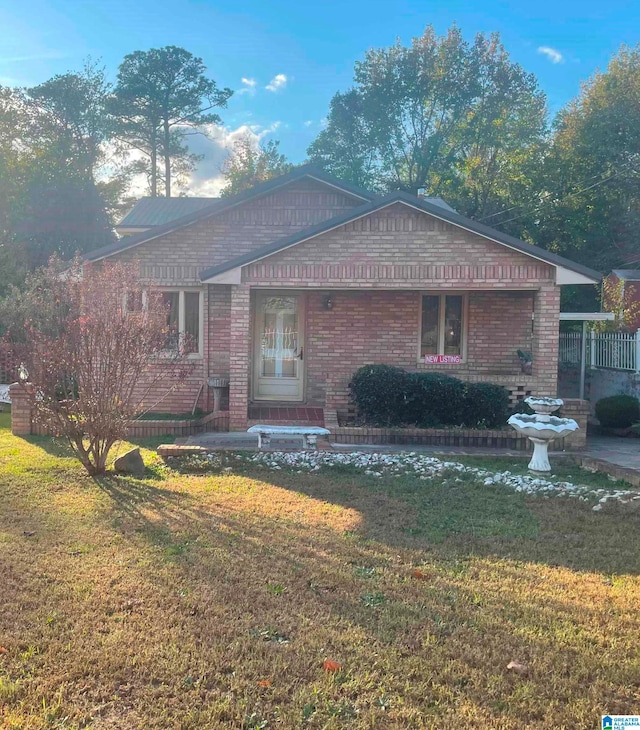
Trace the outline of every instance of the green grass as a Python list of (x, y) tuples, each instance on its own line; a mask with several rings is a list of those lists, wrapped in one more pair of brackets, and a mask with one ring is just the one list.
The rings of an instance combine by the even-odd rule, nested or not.
[[(610, 479), (601, 473), (588, 471), (579, 467), (570, 457), (552, 455), (551, 459), (552, 465), (552, 476), (557, 479), (594, 487), (633, 489), (625, 481)], [(466, 456), (451, 455), (450, 457), (443, 457), (466, 465), (485, 469), (497, 472), (510, 471), (515, 474), (530, 474), (527, 466), (530, 459), (530, 454), (522, 457), (512, 458), (508, 457)]]
[[(226, 457), (233, 470), (199, 477), (166, 470), (151, 451), (143, 450), (149, 477), (89, 479), (61, 445), (44, 438), (15, 439), (6, 429), (8, 418), (0, 413), (0, 728), (138, 729), (307, 728), (313, 729), (430, 728), (596, 728), (600, 715), (632, 713), (640, 704), (637, 640), (640, 628), (640, 519), (624, 511), (597, 513), (579, 500), (532, 498), (447, 475), (431, 481), (406, 476), (373, 478), (351, 469), (331, 469), (312, 474), (273, 472)], [(611, 482), (568, 465), (561, 467), (574, 480), (608, 487)], [(490, 468), (522, 470), (527, 462), (499, 459)], [(512, 659), (527, 665), (523, 674), (506, 669)], [(337, 672), (323, 671), (326, 658), (341, 664)]]

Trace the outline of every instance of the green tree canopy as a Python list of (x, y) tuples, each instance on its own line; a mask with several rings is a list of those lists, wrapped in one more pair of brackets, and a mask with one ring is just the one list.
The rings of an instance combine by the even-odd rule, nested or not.
[(472, 43), (466, 42), (455, 25), (441, 38), (431, 26), (407, 48), (399, 42), (388, 48), (368, 50), (363, 61), (356, 63), (354, 88), (333, 98), (327, 125), (308, 149), (310, 160), (351, 181), (378, 190), (400, 189), (415, 192), (423, 186), (430, 195), (441, 195), (462, 212), (477, 218), (489, 215), (506, 207), (515, 199), (529, 195), (530, 162), (539, 156), (545, 140), (546, 101), (533, 76), (511, 61), (498, 36), (478, 34)]
[(221, 193), (223, 197), (239, 193), (250, 188), (259, 183), (289, 172), (294, 167), (279, 150), (279, 141), (271, 140), (264, 144), (258, 144), (248, 132), (235, 141), (231, 152), (224, 164), (222, 170), (226, 183)]
[[(137, 51), (126, 56), (119, 68), (116, 85), (109, 107), (114, 123), (115, 134), (129, 147), (142, 153), (148, 171), (151, 195), (157, 195), (162, 182), (166, 197), (171, 197), (172, 176), (180, 165), (191, 168), (198, 159), (188, 152), (184, 142), (186, 135), (198, 132), (204, 125), (221, 121), (219, 115), (210, 111), (215, 108), (224, 107), (233, 93), (229, 88), (219, 89), (213, 80), (206, 78), (206, 68), (202, 60), (181, 47), (168, 46), (145, 51)], [(159, 159), (164, 161), (162, 176), (159, 170)]]
[(622, 47), (606, 70), (595, 73), (584, 85), (579, 96), (560, 113), (556, 121), (552, 147), (543, 167), (540, 204), (534, 215), (538, 218), (536, 241), (549, 249), (605, 272), (616, 266), (640, 263), (640, 107), (640, 45), (632, 48)]
[(90, 64), (81, 73), (60, 75), (30, 90), (0, 88), (0, 268), (3, 274), (0, 286), (0, 296), (13, 284), (22, 285), (27, 271), (46, 263), (53, 253), (69, 258), (77, 252), (83, 252), (113, 242), (114, 236), (103, 196), (106, 186), (96, 181), (96, 171), (102, 160), (102, 146), (106, 139), (104, 122), (97, 122), (105, 103), (101, 85), (105, 77)]
[(95, 180), (97, 169), (105, 159), (105, 143), (109, 135), (109, 125), (106, 113), (106, 104), (110, 88), (105, 76), (105, 70), (88, 61), (82, 72), (57, 75), (41, 84), (26, 90), (32, 110), (30, 117), (31, 137), (38, 145), (47, 147), (50, 155), (57, 155), (59, 161), (71, 166), (82, 175)]

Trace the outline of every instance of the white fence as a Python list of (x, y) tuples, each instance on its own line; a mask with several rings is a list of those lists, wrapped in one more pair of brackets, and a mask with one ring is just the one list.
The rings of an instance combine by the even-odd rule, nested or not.
[[(585, 351), (586, 357), (586, 366), (593, 368), (605, 368), (636, 372), (640, 372), (640, 330), (634, 333), (612, 332), (597, 333), (592, 331), (588, 332)], [(560, 334), (559, 351), (559, 362), (564, 365), (580, 365), (582, 346), (582, 334), (578, 332), (564, 332)]]

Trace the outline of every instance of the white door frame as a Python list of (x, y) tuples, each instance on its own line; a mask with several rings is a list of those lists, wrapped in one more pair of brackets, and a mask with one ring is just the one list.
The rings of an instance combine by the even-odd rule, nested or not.
[[(257, 289), (254, 300), (253, 336), (252, 381), (252, 400), (257, 401), (263, 401), (304, 402), (306, 373), (305, 358), (305, 346), (306, 298), (303, 292), (286, 290), (275, 290)], [(296, 392), (288, 395), (281, 393), (277, 394), (261, 393), (260, 383), (266, 379), (260, 377), (261, 367), (261, 348), (262, 326), (260, 313), (262, 303), (266, 298), (275, 296), (294, 297), (297, 301), (297, 322), (298, 328), (297, 349), (303, 353), (297, 365)]]

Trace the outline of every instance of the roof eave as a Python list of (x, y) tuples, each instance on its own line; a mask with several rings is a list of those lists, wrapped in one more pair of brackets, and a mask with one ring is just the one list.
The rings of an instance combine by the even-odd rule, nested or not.
[(85, 254), (83, 259), (94, 262), (98, 261), (181, 229), (214, 215), (231, 209), (247, 202), (267, 195), (297, 180), (309, 177), (341, 191), (348, 195), (369, 202), (377, 199), (374, 194), (347, 183), (343, 183), (339, 180), (310, 165), (303, 165), (286, 174), (260, 184), (248, 190), (226, 199), (218, 199), (213, 202), (211, 208), (206, 207), (170, 222), (134, 236), (124, 245), (120, 243), (111, 245)]
[(603, 276), (598, 272), (541, 249), (539, 255), (535, 246), (498, 232), (493, 229), (442, 208), (432, 203), (425, 202), (401, 192), (397, 192), (381, 197), (376, 201), (363, 205), (337, 217), (324, 222), (241, 257), (232, 260), (224, 264), (204, 270), (200, 275), (202, 283), (224, 283), (218, 278), (222, 275), (268, 257), (335, 229), (348, 222), (354, 221), (371, 213), (399, 202), (487, 239), (554, 267), (556, 271), (556, 281), (557, 285), (597, 284)]

